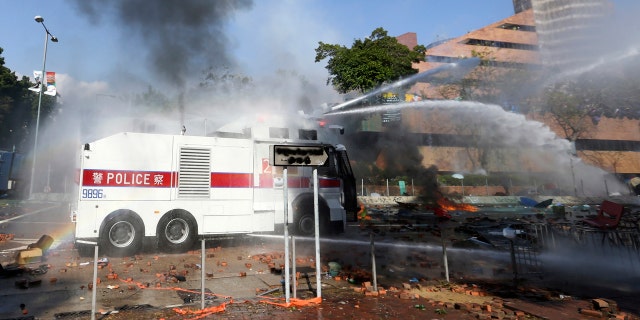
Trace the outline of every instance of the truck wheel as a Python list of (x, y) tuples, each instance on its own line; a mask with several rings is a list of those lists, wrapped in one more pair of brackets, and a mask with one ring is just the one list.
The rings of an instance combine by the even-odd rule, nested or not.
[(191, 215), (186, 212), (176, 211), (172, 211), (165, 215), (161, 220), (158, 226), (158, 234), (160, 249), (172, 252), (183, 252), (191, 249), (196, 239), (197, 229), (195, 221)]
[(110, 255), (119, 256), (127, 256), (137, 253), (141, 247), (143, 235), (143, 229), (141, 223), (130, 214), (126, 214), (124, 215), (118, 215), (108, 220), (104, 226), (102, 240), (102, 245)]
[(313, 211), (310, 213), (306, 213), (308, 212), (298, 214), (295, 220), (295, 234), (301, 236), (315, 236), (315, 224)]
[[(304, 201), (300, 206), (295, 208), (295, 218), (294, 220), (295, 234), (301, 236), (315, 236), (315, 223), (313, 202)], [(329, 218), (328, 208), (322, 202), (319, 206), (319, 213), (320, 233), (323, 234), (328, 231), (328, 216)]]

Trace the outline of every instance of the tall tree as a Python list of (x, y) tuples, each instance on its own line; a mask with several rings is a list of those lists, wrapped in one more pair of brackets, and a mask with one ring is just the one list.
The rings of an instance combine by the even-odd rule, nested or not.
[(399, 43), (395, 37), (388, 36), (387, 31), (382, 28), (377, 28), (372, 32), (370, 37), (363, 39), (356, 39), (351, 48), (336, 44), (329, 44), (320, 42), (317, 48), (315, 62), (319, 62), (325, 59), (329, 59), (326, 67), (330, 75), (326, 83), (332, 85), (338, 92), (343, 93), (354, 91), (364, 93), (385, 83), (394, 81), (408, 75), (414, 74), (419, 71), (412, 68), (412, 62), (418, 62), (424, 57), (425, 47), (420, 45), (411, 50), (404, 45)]
[(20, 80), (13, 71), (6, 67), (4, 59), (1, 55), (4, 50), (0, 47), (0, 149), (7, 150), (15, 149), (26, 152), (29, 147), (27, 141), (30, 132), (35, 125), (35, 117), (37, 105), (37, 95), (27, 89), (33, 85), (25, 75)]
[(579, 139), (589, 138), (597, 128), (589, 116), (590, 111), (593, 107), (576, 88), (574, 83), (568, 82), (564, 82), (547, 88), (544, 93), (546, 100), (546, 108), (544, 111), (550, 115), (552, 120), (562, 131), (563, 137), (570, 141), (574, 142)]

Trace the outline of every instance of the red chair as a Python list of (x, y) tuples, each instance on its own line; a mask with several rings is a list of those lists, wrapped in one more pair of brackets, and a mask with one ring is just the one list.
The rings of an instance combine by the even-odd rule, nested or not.
[(582, 221), (588, 225), (602, 230), (612, 230), (617, 228), (625, 210), (623, 205), (606, 200), (604, 200), (601, 205), (599, 210), (597, 216), (583, 219)]

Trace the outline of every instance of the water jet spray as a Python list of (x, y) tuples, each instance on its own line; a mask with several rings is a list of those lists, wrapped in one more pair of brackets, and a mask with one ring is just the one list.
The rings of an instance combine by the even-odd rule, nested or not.
[(448, 82), (454, 81), (463, 77), (467, 74), (480, 63), (480, 58), (469, 58), (454, 63), (450, 63), (424, 72), (418, 73), (385, 86), (381, 87), (361, 96), (337, 105), (332, 107), (330, 112), (325, 113), (327, 115), (346, 108), (358, 102), (365, 100), (370, 97), (380, 94), (380, 93), (418, 82), (427, 82), (434, 75), (447, 71), (451, 72), (452, 76), (448, 78)]

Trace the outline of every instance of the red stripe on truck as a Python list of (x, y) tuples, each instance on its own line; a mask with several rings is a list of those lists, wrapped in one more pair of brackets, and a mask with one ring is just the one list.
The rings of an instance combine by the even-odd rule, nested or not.
[(141, 171), (102, 170), (84, 169), (82, 176), (82, 186), (97, 187), (118, 187), (122, 186), (145, 187), (171, 187), (171, 172)]
[(211, 173), (211, 188), (248, 188), (252, 187), (253, 177), (252, 173)]
[[(177, 187), (178, 172), (140, 171), (106, 170), (86, 169), (82, 173), (82, 187)], [(253, 187), (253, 173), (233, 173), (211, 172), (211, 188), (249, 188)], [(311, 186), (309, 177), (292, 176), (288, 176), (288, 188), (308, 188)], [(278, 187), (272, 174), (259, 174), (259, 188), (265, 188), (282, 187), (282, 177), (277, 177), (281, 180)], [(319, 188), (340, 188), (340, 179), (319, 178)]]

